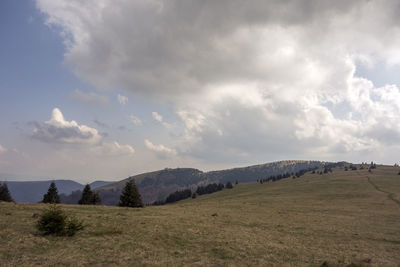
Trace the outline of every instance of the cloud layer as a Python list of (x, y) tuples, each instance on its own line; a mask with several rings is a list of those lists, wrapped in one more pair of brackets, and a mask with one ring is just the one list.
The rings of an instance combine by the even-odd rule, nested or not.
[[(366, 77), (356, 76), (357, 66), (362, 65), (373, 69), (377, 62), (383, 62), (389, 68), (398, 68), (400, 61), (400, 31), (398, 25), (399, 1), (245, 1), (234, 0), (224, 1), (85, 1), (64, 1), (38, 0), (37, 4), (40, 10), (47, 15), (47, 24), (61, 27), (67, 50), (65, 60), (78, 76), (99, 88), (121, 87), (149, 97), (165, 100), (172, 104), (176, 118), (181, 122), (182, 134), (174, 145), (179, 154), (211, 160), (230, 161), (234, 158), (271, 160), (281, 158), (361, 159), (365, 156), (391, 160), (400, 144), (400, 92), (396, 85), (388, 85), (378, 88)], [(96, 139), (94, 132), (78, 132), (76, 127), (70, 127), (79, 140)], [(49, 124), (38, 136), (62, 138)], [(163, 151), (146, 139), (146, 146), (155, 151)], [(161, 123), (162, 117), (153, 113), (153, 117)]]

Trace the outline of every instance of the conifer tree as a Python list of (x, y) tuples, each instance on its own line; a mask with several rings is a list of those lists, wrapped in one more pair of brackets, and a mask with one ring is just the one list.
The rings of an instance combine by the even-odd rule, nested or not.
[(10, 202), (14, 201), (13, 200), (9, 191), (8, 187), (6, 183), (2, 183), (4, 184), (0, 185), (0, 201)]
[(87, 184), (84, 189), (82, 193), (81, 199), (79, 200), (78, 204), (85, 205), (93, 205), (100, 204), (101, 202), (101, 200), (97, 192), (93, 192), (91, 189), (89, 184)]
[(56, 187), (55, 182), (52, 182), (49, 187), (48, 191), (43, 197), (42, 203), (60, 203), (60, 199), (58, 193), (58, 191)]
[(230, 189), (234, 188), (233, 187), (232, 183), (231, 183), (229, 180), (226, 184), (225, 188)]
[(127, 182), (120, 197), (120, 199), (119, 206), (126, 207), (143, 207), (143, 205), (140, 193), (139, 193), (134, 181), (132, 180)]
[(101, 204), (101, 199), (98, 192), (93, 192), (92, 204), (95, 205)]
[(93, 197), (93, 193), (91, 189), (89, 184), (86, 184), (86, 185), (83, 190), (81, 198), (78, 203), (79, 204), (91, 204)]

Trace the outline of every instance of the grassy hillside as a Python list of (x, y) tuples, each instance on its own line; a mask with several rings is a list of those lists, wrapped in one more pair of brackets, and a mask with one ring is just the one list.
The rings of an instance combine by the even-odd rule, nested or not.
[(268, 176), (286, 173), (294, 173), (300, 170), (324, 166), (325, 162), (317, 161), (293, 160), (288, 160), (237, 168), (207, 172), (203, 172), (197, 169), (189, 168), (166, 169), (137, 175), (128, 178), (115, 183), (98, 188), (99, 192), (104, 204), (111, 205), (115, 205), (118, 203), (120, 194), (127, 181), (134, 179), (141, 193), (145, 203), (152, 203), (157, 200), (164, 200), (171, 193), (179, 189), (194, 188), (199, 184), (206, 184), (214, 182), (220, 182), (225, 183), (229, 181), (249, 182), (267, 178)]
[(0, 251), (1, 265), (21, 266), (38, 265), (119, 265), (140, 266), (147, 265), (170, 266), (174, 265), (263, 266), (319, 266), (325, 261), (335, 266), (345, 266), (351, 263), (376, 266), (398, 266), (400, 262), (400, 181), (399, 168), (379, 166), (370, 173), (366, 170), (348, 171), (334, 169), (333, 173), (321, 175), (309, 173), (298, 179), (286, 179), (272, 183), (242, 183), (232, 189), (183, 201), (171, 205), (147, 207), (143, 209), (133, 209), (113, 207), (63, 205), (66, 211), (85, 221), (87, 227), (74, 237), (41, 237), (34, 230), (35, 219), (31, 214), (39, 212), (47, 206), (40, 204), (22, 204), (0, 203)]

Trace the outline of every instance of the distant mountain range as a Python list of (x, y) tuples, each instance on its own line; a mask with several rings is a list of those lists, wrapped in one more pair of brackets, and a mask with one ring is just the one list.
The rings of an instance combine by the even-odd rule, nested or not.
[(135, 180), (143, 199), (144, 203), (152, 203), (158, 200), (164, 200), (171, 193), (175, 192), (176, 190), (189, 188), (194, 189), (199, 185), (217, 182), (225, 183), (229, 181), (234, 182), (251, 182), (260, 179), (264, 179), (270, 176), (288, 173), (292, 174), (304, 169), (319, 168), (325, 166), (329, 162), (294, 160), (288, 160), (244, 167), (217, 171), (203, 172), (197, 169), (189, 168), (165, 169), (157, 171), (136, 175), (117, 182), (102, 186), (96, 189), (99, 193), (103, 204), (108, 205), (115, 205), (119, 202), (119, 197), (124, 186), (128, 180)]
[[(194, 191), (198, 185), (205, 185), (209, 183), (220, 182), (225, 183), (229, 181), (233, 182), (250, 182), (276, 175), (287, 173), (293, 174), (301, 170), (323, 167), (331, 162), (295, 160), (282, 161), (231, 169), (215, 171), (205, 172), (192, 168), (187, 168), (165, 169), (132, 176), (117, 182), (96, 181), (90, 184), (91, 188), (99, 192), (103, 205), (117, 205), (121, 192), (127, 181), (131, 180), (135, 180), (144, 202), (148, 204), (158, 200), (165, 200), (166, 197), (177, 190), (190, 188)], [(47, 191), (52, 180), (47, 181), (7, 182), (11, 194), (14, 200), (18, 202), (38, 202), (42, 200), (43, 196)], [(71, 180), (55, 180), (60, 196), (61, 202), (67, 204), (76, 204), (80, 198), (84, 185)]]
[[(20, 202), (38, 202), (42, 200), (44, 195), (47, 191), (51, 182), (55, 182), (57, 187), (59, 195), (68, 195), (75, 191), (79, 190), (83, 190), (85, 185), (79, 183), (72, 180), (48, 180), (46, 181), (8, 181), (6, 182), (12, 197), (15, 201)], [(114, 182), (98, 181), (94, 182), (90, 183), (92, 189), (103, 186)]]

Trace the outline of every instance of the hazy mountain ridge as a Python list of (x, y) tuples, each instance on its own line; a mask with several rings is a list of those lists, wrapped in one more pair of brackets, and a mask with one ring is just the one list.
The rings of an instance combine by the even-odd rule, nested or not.
[(161, 170), (132, 176), (115, 183), (100, 187), (97, 189), (103, 201), (103, 204), (110, 205), (114, 205), (118, 203), (119, 199), (119, 194), (127, 181), (134, 179), (142, 196), (144, 203), (151, 203), (157, 200), (163, 200), (171, 193), (177, 190), (185, 188), (194, 188), (201, 184), (207, 184), (213, 182), (220, 182), (225, 183), (229, 181), (234, 182), (249, 182), (267, 178), (268, 176), (286, 173), (286, 172), (293, 173), (303, 169), (316, 168), (320, 168), (329, 162), (300, 160), (287, 160), (242, 167), (215, 171), (205, 172), (192, 168), (180, 168), (172, 169), (168, 168)]
[[(287, 160), (236, 168), (205, 172), (192, 168), (179, 168), (173, 169), (169, 168), (128, 177), (128, 178), (115, 182), (97, 181), (90, 183), (91, 188), (99, 192), (103, 204), (108, 205), (116, 205), (119, 200), (120, 193), (128, 180), (134, 179), (142, 196), (144, 203), (148, 204), (158, 200), (163, 200), (170, 194), (177, 190), (189, 188), (195, 190), (198, 185), (219, 182), (225, 183), (229, 181), (234, 182), (249, 182), (267, 178), (268, 176), (282, 174), (287, 172), (294, 173), (302, 169), (317, 168), (322, 167), (329, 162), (298, 160)], [(53, 180), (45, 181), (13, 181), (7, 182), (11, 194), (15, 201), (20, 202), (38, 202), (42, 200), (43, 196), (47, 191), (50, 184)], [(76, 204), (80, 198), (84, 185), (72, 180), (54, 180), (58, 189), (60, 196), (61, 202), (67, 204)]]
[[(50, 183), (54, 181), (58, 190), (58, 193), (62, 196), (70, 195), (72, 192), (82, 190), (84, 187), (84, 185), (75, 181), (71, 180), (47, 180), (43, 181), (8, 181), (6, 182), (10, 191), (11, 195), (15, 201), (20, 202), (38, 202), (42, 200), (44, 195), (47, 191), (49, 187)], [(90, 183), (92, 188), (96, 188), (114, 182), (98, 181)], [(66, 201), (62, 203), (67, 203)]]

